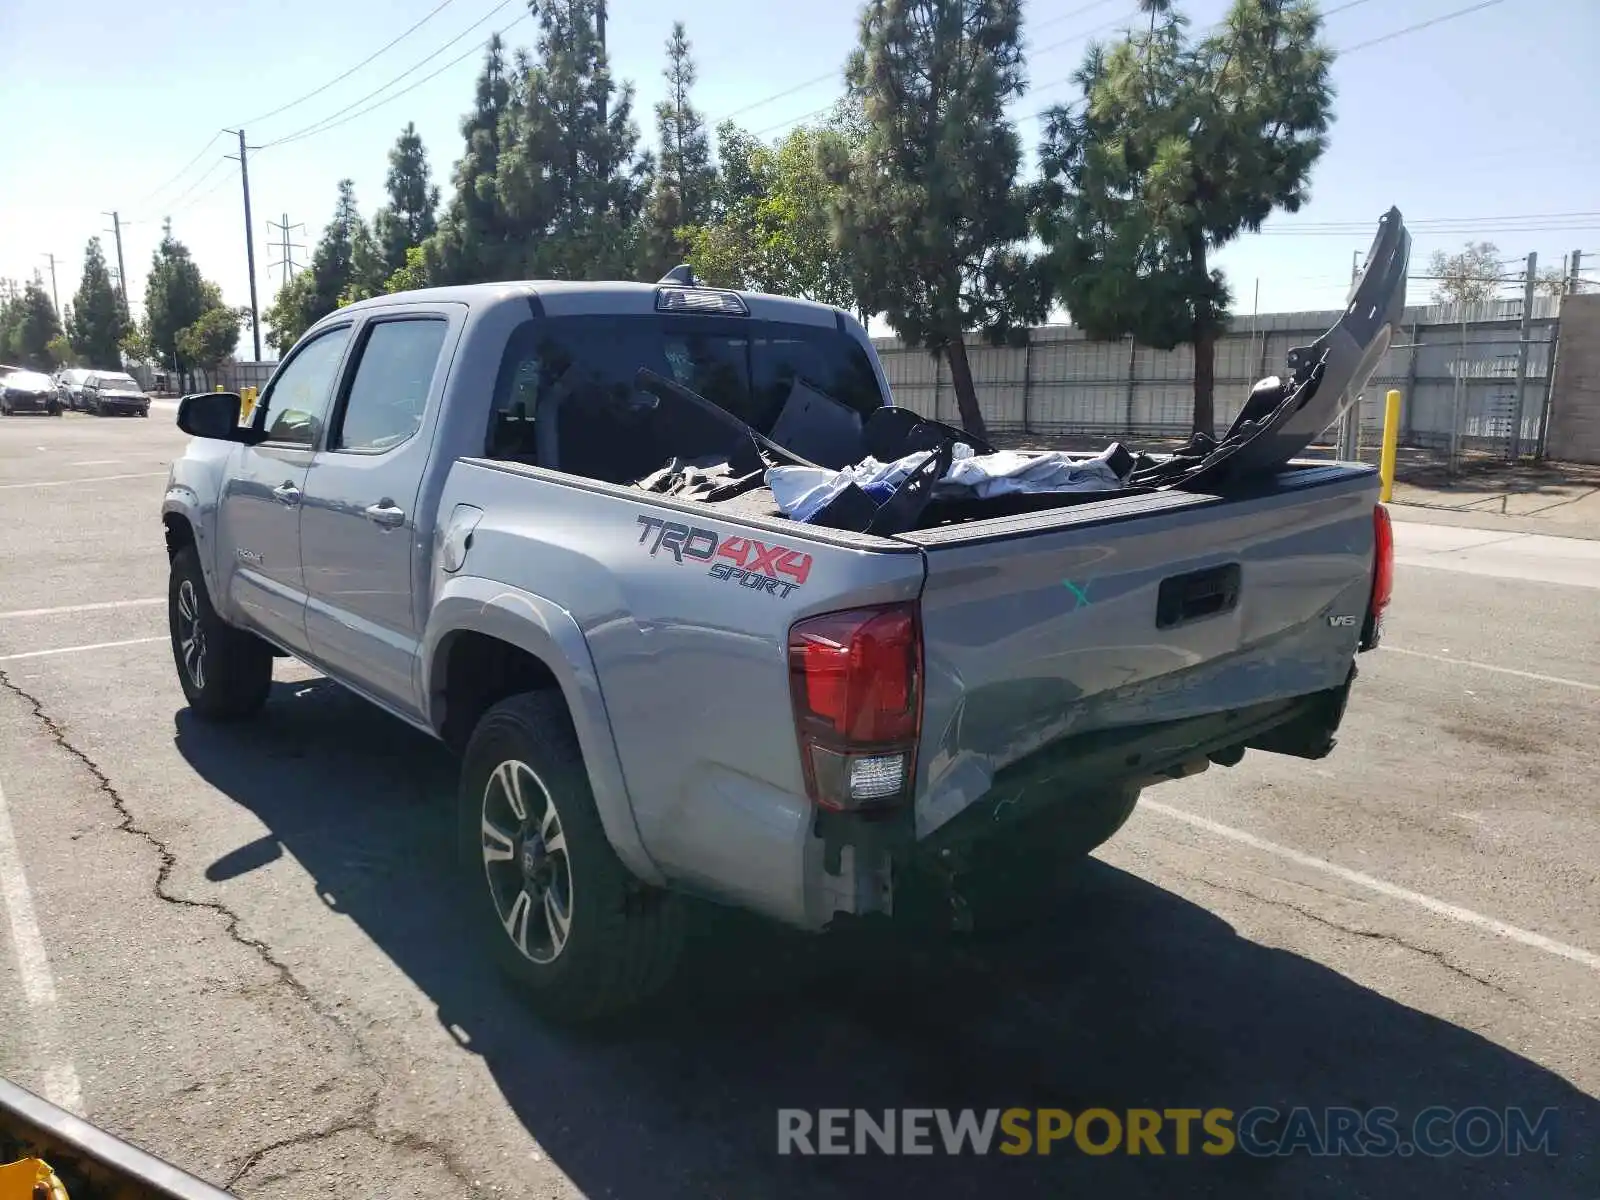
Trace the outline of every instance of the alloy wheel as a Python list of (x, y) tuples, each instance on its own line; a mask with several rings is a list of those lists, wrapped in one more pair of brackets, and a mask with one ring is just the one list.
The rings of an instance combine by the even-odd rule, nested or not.
[(206, 683), (206, 642), (197, 591), (192, 580), (184, 578), (179, 585), (178, 604), (180, 648), (185, 668), (194, 687), (198, 690), (203, 690)]
[(482, 853), (489, 890), (502, 926), (520, 953), (536, 964), (547, 965), (559, 957), (568, 941), (573, 916), (573, 892), (571, 863), (561, 818), (551, 793), (531, 767), (519, 760), (503, 761), (491, 774), (481, 797)]

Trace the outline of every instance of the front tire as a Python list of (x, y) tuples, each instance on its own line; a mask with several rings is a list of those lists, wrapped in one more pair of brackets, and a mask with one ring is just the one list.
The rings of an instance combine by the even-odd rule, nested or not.
[(685, 940), (683, 900), (638, 881), (618, 859), (600, 822), (574, 728), (559, 692), (535, 692), (512, 697), (490, 708), (475, 728), (464, 754), (458, 802), (458, 837), (471, 918), (499, 966), (526, 990), (535, 1006), (547, 1016), (564, 1021), (590, 1021), (635, 1006), (661, 989), (671, 977)]
[(269, 645), (251, 633), (231, 627), (218, 616), (210, 600), (194, 546), (184, 546), (172, 556), (169, 580), (169, 628), (174, 659), (181, 685), (191, 710), (203, 720), (220, 722), (243, 719), (259, 711), (267, 697), (272, 681), (272, 654)]

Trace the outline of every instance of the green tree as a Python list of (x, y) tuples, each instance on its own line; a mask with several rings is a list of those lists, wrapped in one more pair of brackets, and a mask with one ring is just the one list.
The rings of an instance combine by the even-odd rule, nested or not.
[(440, 198), (439, 188), (432, 183), (425, 149), (413, 123), (408, 123), (389, 153), (389, 168), (386, 180), (388, 203), (374, 214), (373, 231), (381, 256), (384, 277), (403, 268), (410, 249), (421, 245), (436, 230), (436, 212)]
[(822, 124), (797, 126), (774, 145), (768, 145), (727, 123), (718, 130), (722, 166), (710, 221), (686, 231), (690, 262), (699, 278), (713, 285), (793, 295), (853, 310), (861, 307), (851, 262), (838, 249), (833, 234), (834, 212), (839, 202), (840, 186), (823, 171), (824, 158), (845, 159), (859, 151), (865, 135), (842, 116), (842, 109)]
[(424, 247), (413, 247), (407, 254), (406, 265), (389, 276), (383, 286), (383, 292), (389, 294), (428, 287), (426, 254)]
[(180, 372), (193, 365), (184, 359), (177, 338), (179, 331), (193, 324), (216, 300), (214, 284), (209, 292), (205, 281), (187, 246), (173, 237), (170, 219), (163, 224), (163, 238), (154, 254), (145, 292), (145, 331), (151, 355), (163, 366)]
[(81, 280), (72, 304), (70, 319), (66, 322), (69, 339), (76, 355), (86, 364), (108, 368), (120, 366), (120, 344), (129, 327), (128, 315), (119, 294), (112, 283), (100, 240), (97, 236), (87, 243)]
[(491, 38), (476, 86), (474, 110), (462, 120), (461, 129), (466, 148), (453, 173), (453, 196), (436, 232), (424, 242), (427, 279), (440, 284), (460, 283), (497, 278), (505, 239), (496, 183), (501, 145), (500, 124), (511, 103), (512, 85), (506, 68), (504, 43), (497, 34)]
[(1025, 90), (1020, 37), (1020, 0), (869, 0), (861, 15), (859, 42), (846, 67), (849, 94), (864, 116), (865, 138), (853, 154), (829, 149), (828, 174), (840, 188), (837, 203), (839, 245), (851, 263), (865, 309), (883, 313), (904, 341), (947, 356), (963, 425), (980, 436), (985, 432), (963, 338), (972, 329), (994, 342), (1009, 341), (1038, 309), (1025, 247), (1028, 231), (1027, 194), (1017, 183), (1021, 143), (1004, 107)]
[(1500, 253), (1496, 244), (1488, 241), (1473, 242), (1467, 241), (1460, 252), (1448, 255), (1442, 250), (1435, 251), (1429, 260), (1429, 273), (1433, 278), (1432, 300), (1439, 304), (1462, 304), (1481, 303), (1494, 299), (1501, 289), (1506, 277), (1499, 262)]
[(130, 363), (149, 363), (153, 359), (146, 331), (135, 323), (131, 323), (119, 341), (119, 348), (123, 357)]
[(301, 270), (278, 290), (269, 306), (262, 314), (265, 339), (280, 355), (287, 352), (314, 321), (310, 316), (315, 298), (315, 281), (309, 270)]
[(60, 362), (51, 346), (64, 334), (52, 301), (38, 276), (30, 280), (15, 298), (6, 301), (0, 311), (0, 359), (12, 364), (42, 371), (53, 370)]
[(496, 175), (496, 192), (511, 235), (494, 278), (529, 276), (587, 279), (624, 277), (633, 265), (638, 218), (648, 190), (654, 160), (637, 149), (639, 132), (632, 118), (633, 86), (613, 84), (604, 48), (596, 35), (596, 0), (550, 0), (540, 6), (537, 58), (500, 126), (501, 152)]
[(1226, 326), (1230, 293), (1223, 273), (1212, 265), (1213, 253), (1246, 231), (1256, 232), (1275, 209), (1296, 212), (1306, 201), (1311, 170), (1322, 153), (1331, 116), (1330, 53), (1321, 40), (1321, 21), (1314, 0), (1235, 0), (1220, 27), (1195, 40), (1186, 35), (1187, 20), (1166, 0), (1139, 0), (1146, 19), (1109, 48), (1093, 45), (1075, 78), (1083, 94), (1079, 104), (1054, 107), (1046, 116), (1037, 231), (1046, 248), (1045, 275), (1075, 322), (1096, 339), (1132, 338), (1162, 350), (1189, 343), (1194, 348), (1193, 429), (1210, 435), (1214, 428), (1214, 345)]
[(379, 240), (365, 222), (360, 222), (352, 235), (351, 254), (351, 279), (339, 299), (340, 306), (384, 293), (386, 281), (391, 273), (387, 267)]
[(243, 322), (240, 310), (219, 304), (204, 312), (196, 322), (179, 331), (178, 338), (180, 353), (188, 364), (213, 372), (224, 363), (231, 360), (237, 346)]
[(57, 368), (72, 365), (77, 357), (68, 338), (65, 334), (59, 334), (50, 341), (46, 349), (46, 355), (52, 368)]
[(690, 243), (689, 228), (705, 224), (710, 215), (717, 181), (704, 119), (690, 101), (689, 94), (697, 76), (683, 22), (676, 21), (666, 45), (668, 62), (662, 73), (667, 83), (667, 97), (656, 105), (658, 155), (651, 193), (645, 210), (643, 235), (646, 277), (656, 279), (686, 258)]

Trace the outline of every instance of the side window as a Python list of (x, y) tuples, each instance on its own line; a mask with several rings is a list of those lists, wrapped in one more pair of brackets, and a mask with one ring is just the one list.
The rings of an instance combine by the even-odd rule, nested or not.
[(351, 331), (348, 325), (324, 332), (301, 348), (276, 376), (264, 401), (268, 423), (267, 441), (306, 447), (314, 445), (327, 413), (339, 364)]
[(356, 371), (345, 402), (339, 430), (329, 445), (331, 449), (383, 451), (407, 441), (420, 427), (448, 325), (443, 319), (403, 319), (378, 322), (371, 326), (364, 341)]

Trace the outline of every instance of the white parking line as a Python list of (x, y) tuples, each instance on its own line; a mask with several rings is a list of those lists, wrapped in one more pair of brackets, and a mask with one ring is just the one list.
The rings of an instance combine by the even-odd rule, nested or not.
[(0, 619), (41, 617), (73, 613), (160, 605), (166, 603), (166, 597), (140, 598), (139, 599), (88, 603), (84, 604), (0, 612)]
[(65, 1053), (57, 1007), (57, 995), (47, 953), (23, 869), (23, 861), (13, 828), (4, 791), (0, 786), (0, 904), (8, 916), (17, 965), (17, 976), (35, 1019), (35, 1042), (42, 1061), (44, 1098), (80, 1116), (84, 1112), (80, 1082), (75, 1067)]
[(1283, 858), (1302, 866), (1328, 874), (1392, 899), (1404, 902), (1447, 918), (1571, 961), (1600, 973), (1600, 954), (1567, 944), (1499, 920), (1267, 840), (1187, 811), (1147, 799), (1141, 799), (1140, 807), (1263, 852)]
[(167, 635), (154, 636), (33, 651), (0, 656), (0, 663), (5, 663), (75, 653), (167, 641)]
[(165, 477), (169, 472), (160, 471), (156, 472), (132, 473), (73, 479), (0, 484), (0, 490), (11, 490), (25, 488), (34, 488), (53, 487), (88, 484), (118, 480)]
[(108, 459), (104, 460), (88, 460), (70, 463), (70, 465), (76, 467), (81, 467), (107, 465), (117, 465), (125, 460), (120, 459)]
[(1454, 665), (1470, 667), (1490, 672), (1585, 690), (1600, 692), (1600, 684), (1591, 683), (1565, 678), (1492, 665), (1472, 660), (1456, 658), (1448, 655), (1439, 655), (1380, 644), (1380, 650)]

